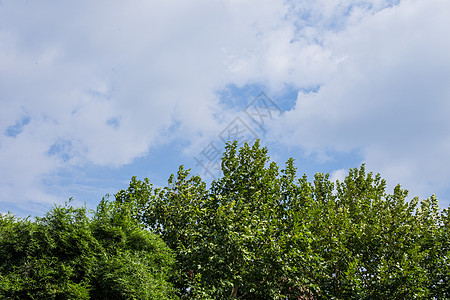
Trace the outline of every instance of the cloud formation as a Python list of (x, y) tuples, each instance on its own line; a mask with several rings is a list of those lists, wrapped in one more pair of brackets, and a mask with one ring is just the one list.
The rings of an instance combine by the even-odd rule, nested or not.
[(287, 113), (284, 127), (291, 128), (291, 133), (285, 136), (285, 141), (305, 148), (312, 152), (330, 148), (342, 151), (359, 148), (369, 168), (379, 171), (392, 181), (400, 183), (423, 197), (448, 187), (450, 157), (449, 152), (450, 130), (449, 111), (450, 87), (450, 41), (444, 37), (450, 25), (448, 10), (450, 5), (444, 1), (402, 1), (398, 6), (387, 8), (361, 19), (357, 24), (338, 32), (328, 32), (325, 43), (334, 56), (342, 58), (332, 76), (317, 93), (299, 94), (295, 109)]
[(162, 147), (175, 140), (185, 140), (192, 154), (212, 136), (220, 132), (236, 111), (220, 102), (220, 92), (229, 86), (264, 85), (266, 93), (275, 95), (287, 86), (299, 90), (316, 92), (300, 93), (295, 106), (271, 132), (275, 142), (297, 147), (311, 153), (360, 150), (368, 166), (397, 181), (426, 193), (431, 189), (446, 189), (450, 173), (448, 169), (450, 140), (448, 134), (450, 47), (445, 31), (449, 27), (449, 3), (437, 0), (373, 1), (330, 0), (310, 1), (203, 1), (149, 2), (134, 0), (126, 3), (115, 1), (79, 1), (71, 3), (4, 1), (0, 7), (0, 164), (1, 202), (26, 208), (33, 204), (57, 202), (57, 196), (46, 190), (45, 178), (54, 178), (60, 171), (91, 166), (121, 167), (147, 155), (151, 149)]

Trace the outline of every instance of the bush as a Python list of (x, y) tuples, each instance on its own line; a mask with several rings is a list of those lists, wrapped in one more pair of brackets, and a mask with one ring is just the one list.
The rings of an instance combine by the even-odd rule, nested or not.
[(20, 219), (10, 215), (0, 215), (0, 298), (6, 299), (171, 299), (171, 286), (166, 280), (173, 261), (171, 252), (157, 236), (145, 230), (130, 217), (126, 207), (103, 200), (93, 218), (87, 217), (86, 208), (75, 208), (67, 204), (63, 206), (56, 206), (42, 218), (37, 218), (34, 222), (27, 219)]

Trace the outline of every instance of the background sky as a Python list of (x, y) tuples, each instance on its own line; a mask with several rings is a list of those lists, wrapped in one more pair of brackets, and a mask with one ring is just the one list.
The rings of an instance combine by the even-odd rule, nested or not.
[(387, 179), (390, 191), (399, 182), (411, 195), (426, 198), (435, 192), (443, 208), (450, 203), (450, 0), (312, 0), (137, 1), (98, 0), (94, 1), (38, 1), (0, 0), (0, 212), (10, 211), (18, 216), (41, 215), (55, 203), (61, 204), (73, 196), (75, 203), (94, 208), (105, 194), (113, 194), (126, 187), (132, 176), (147, 177), (156, 185), (165, 185), (170, 174), (176, 172), (181, 164), (211, 181), (215, 161), (224, 144), (223, 140), (238, 132), (240, 140), (260, 138), (262, 144), (268, 146), (271, 158), (282, 166), (289, 157), (295, 157), (299, 175), (329, 172), (333, 179), (341, 178), (352, 168), (365, 163), (367, 169)]

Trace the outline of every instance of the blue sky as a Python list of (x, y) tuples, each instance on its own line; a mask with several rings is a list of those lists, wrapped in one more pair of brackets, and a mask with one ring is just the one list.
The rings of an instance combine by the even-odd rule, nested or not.
[(0, 3), (0, 212), (10, 211), (20, 216), (41, 215), (55, 203), (61, 204), (70, 197), (78, 204), (94, 208), (105, 194), (113, 194), (126, 186), (132, 176), (147, 177), (156, 185), (164, 185), (170, 174), (176, 172), (181, 164), (211, 180), (199, 163), (216, 158), (223, 145), (224, 136), (238, 131), (242, 140), (258, 138), (268, 147), (271, 158), (282, 166), (289, 157), (295, 157), (299, 175), (329, 172), (333, 179), (342, 178), (349, 169), (365, 163), (368, 170), (382, 174), (391, 189), (399, 182), (411, 195), (426, 198), (435, 192), (442, 207), (448, 207), (450, 198), (450, 87), (450, 2), (445, 0), (365, 1), (340, 0), (180, 1), (76, 1), (70, 2), (5, 0)]

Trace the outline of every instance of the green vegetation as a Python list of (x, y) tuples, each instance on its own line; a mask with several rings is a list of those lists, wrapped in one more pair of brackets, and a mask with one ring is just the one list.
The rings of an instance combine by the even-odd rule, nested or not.
[(386, 194), (386, 182), (378, 175), (366, 172), (364, 167), (351, 170), (343, 182), (331, 183), (328, 175), (316, 174), (313, 182), (308, 182), (306, 176), (297, 179), (293, 160), (289, 159), (281, 172), (275, 163), (269, 163), (266, 149), (257, 144), (237, 149), (237, 142), (227, 145), (222, 161), (223, 177), (214, 181), (209, 190), (199, 176), (191, 176), (181, 166), (176, 177), (171, 177), (168, 186), (162, 189), (154, 189), (148, 179), (141, 181), (133, 178), (128, 189), (115, 194), (117, 202), (133, 204), (135, 219), (160, 236), (177, 255), (176, 272), (171, 279), (181, 298), (216, 299), (428, 299), (435, 297), (441, 299), (450, 298), (449, 243), (449, 220), (448, 209), (440, 213), (435, 196), (418, 203), (418, 198), (406, 203), (407, 192), (397, 186), (392, 194)]
[(173, 262), (173, 254), (157, 236), (145, 230), (130, 217), (130, 211), (126, 206), (102, 201), (93, 218), (88, 218), (85, 208), (74, 208), (66, 204), (62, 207), (56, 206), (42, 218), (37, 218), (36, 222), (15, 218), (9, 215), (2, 215), (0, 221), (0, 299), (171, 299), (172, 287), (166, 280)]
[(386, 184), (379, 174), (366, 173), (364, 166), (351, 170), (343, 182), (331, 182), (328, 175), (317, 173), (312, 183), (304, 176), (298, 178), (292, 159), (288, 160), (283, 170), (269, 160), (266, 149), (260, 147), (258, 142), (251, 147), (247, 145), (239, 149), (236, 142), (227, 144), (222, 161), (223, 177), (215, 180), (209, 189), (199, 176), (192, 176), (182, 167), (169, 180), (167, 188), (155, 188), (147, 178), (142, 181), (133, 177), (128, 188), (117, 193), (114, 202), (102, 201), (92, 219), (88, 218), (84, 208), (57, 207), (35, 222), (2, 216), (0, 226), (0, 297), (14, 299), (163, 299), (168, 298), (197, 299), (450, 299), (449, 233), (450, 221), (448, 209), (439, 210), (436, 196), (420, 201), (416, 198), (407, 203), (407, 192), (397, 185), (392, 194), (386, 193)]

